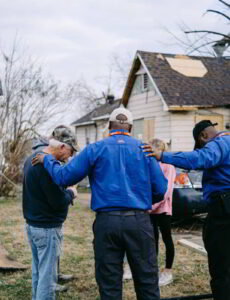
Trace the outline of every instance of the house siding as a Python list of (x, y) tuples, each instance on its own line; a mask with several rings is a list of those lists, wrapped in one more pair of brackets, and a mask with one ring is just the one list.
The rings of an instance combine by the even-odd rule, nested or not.
[[(171, 149), (173, 151), (192, 151), (194, 146), (194, 141), (192, 133), (193, 128), (195, 124), (195, 121), (196, 111), (192, 111), (190, 112), (172, 112), (171, 115), (171, 138), (172, 136)], [(210, 113), (217, 113), (223, 116), (224, 122), (224, 131), (226, 127), (226, 123), (230, 123), (230, 109), (228, 108), (208, 108), (208, 111), (210, 111)], [(198, 115), (202, 115), (202, 111), (198, 113), (200, 114)]]
[(108, 127), (108, 120), (105, 121), (104, 119), (103, 121), (97, 122), (97, 141), (98, 141), (104, 138), (104, 134), (108, 133), (108, 130), (106, 130)]
[(230, 123), (230, 108), (214, 108), (209, 110), (219, 114), (223, 115), (224, 119), (224, 130), (226, 127), (226, 123)]
[(192, 151), (194, 146), (194, 142), (192, 132), (195, 122), (195, 112), (193, 111), (191, 112), (172, 112), (171, 115), (171, 150), (174, 151)]
[(132, 112), (134, 120), (143, 119), (147, 120), (150, 119), (154, 119), (153, 137), (160, 138), (168, 142), (170, 139), (170, 113), (163, 110), (163, 104), (160, 98), (155, 91), (146, 92), (136, 95), (131, 95), (128, 102), (127, 108)]
[(77, 137), (78, 144), (81, 150), (82, 148), (83, 150), (85, 143), (85, 127), (75, 127), (75, 133)]
[(95, 142), (96, 130), (94, 125), (87, 125), (89, 126), (85, 126), (75, 127), (75, 132), (77, 136), (78, 146), (79, 144), (80, 149), (83, 149), (86, 145), (86, 129), (88, 132), (89, 142), (91, 143)]

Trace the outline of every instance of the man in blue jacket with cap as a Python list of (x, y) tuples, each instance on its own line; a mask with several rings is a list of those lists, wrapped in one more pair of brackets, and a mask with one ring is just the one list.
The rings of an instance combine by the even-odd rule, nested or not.
[(93, 144), (88, 145), (83, 151), (65, 166), (60, 166), (52, 155), (37, 155), (32, 163), (42, 162), (56, 184), (66, 186), (75, 184), (88, 175), (92, 191), (92, 208), (96, 213), (96, 219), (93, 227), (94, 237), (95, 269), (101, 300), (122, 300), (122, 292), (123, 259), (126, 252), (133, 277), (136, 292), (138, 300), (159, 300), (158, 273), (153, 231), (147, 211), (152, 208), (152, 203), (161, 201), (167, 189), (167, 181), (155, 159), (146, 158), (141, 149), (141, 142), (130, 136), (133, 121), (131, 113), (124, 106), (112, 111), (109, 121), (109, 137)]
[(203, 120), (196, 124), (193, 130), (193, 135), (195, 142), (194, 152), (179, 152), (175, 153), (159, 152), (153, 152), (150, 146), (144, 146), (146, 152), (151, 151), (147, 156), (153, 156), (162, 162), (186, 169), (191, 170), (199, 169), (204, 170), (202, 182), (204, 199), (208, 204), (208, 215), (203, 230), (203, 236), (204, 244), (208, 254), (209, 269), (211, 277), (211, 286), (213, 294), (215, 300), (230, 300), (230, 132), (217, 132), (214, 126), (218, 123), (213, 124), (210, 120)]

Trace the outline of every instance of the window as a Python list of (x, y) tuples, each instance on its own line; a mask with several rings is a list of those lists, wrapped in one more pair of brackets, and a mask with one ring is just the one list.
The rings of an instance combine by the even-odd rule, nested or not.
[(150, 139), (154, 137), (155, 133), (155, 119), (137, 119), (139, 120), (134, 120), (133, 123), (132, 136), (144, 142), (148, 142), (149, 140)]
[(146, 73), (142, 75), (142, 91), (147, 91), (148, 89), (148, 77), (147, 73)]
[(144, 138), (144, 119), (137, 119), (139, 120), (134, 120), (133, 122), (133, 126), (132, 133), (133, 137), (134, 137), (141, 140)]
[(135, 82), (134, 82), (131, 95), (136, 95), (149, 91), (153, 91), (154, 93), (154, 95), (156, 95), (156, 91), (154, 87), (149, 78), (149, 76), (146, 72), (146, 70), (142, 67), (135, 73), (136, 77)]

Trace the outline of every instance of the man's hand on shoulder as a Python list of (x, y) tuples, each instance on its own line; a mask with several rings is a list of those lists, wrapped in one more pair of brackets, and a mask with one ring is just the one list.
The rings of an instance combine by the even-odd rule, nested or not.
[(39, 164), (39, 163), (43, 164), (44, 162), (44, 160), (45, 154), (40, 154), (42, 153), (38, 154), (40, 153), (36, 154), (36, 156), (32, 158), (32, 164), (33, 166)]
[(140, 147), (143, 149), (143, 152), (146, 152), (146, 156), (149, 157), (154, 157), (158, 160), (160, 160), (161, 159), (162, 151), (158, 151), (154, 150), (152, 146), (148, 144)]

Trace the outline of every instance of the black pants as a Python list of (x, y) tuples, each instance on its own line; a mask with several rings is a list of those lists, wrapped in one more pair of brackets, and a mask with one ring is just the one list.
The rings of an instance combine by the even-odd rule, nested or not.
[(154, 237), (150, 219), (148, 214), (139, 214), (138, 212), (134, 215), (127, 216), (111, 215), (109, 213), (97, 214), (93, 228), (94, 234), (95, 268), (96, 280), (98, 284), (101, 300), (122, 300), (123, 257), (126, 253), (133, 277), (136, 294), (138, 300), (160, 300), (158, 282), (158, 270), (155, 249), (153, 246), (154, 241)]
[(159, 228), (162, 235), (162, 238), (165, 245), (166, 251), (166, 259), (165, 268), (170, 269), (171, 269), (173, 264), (175, 252), (174, 247), (174, 245), (171, 233), (171, 217), (172, 216), (164, 214), (151, 214), (150, 216), (153, 227), (156, 245), (156, 252), (158, 256), (159, 250)]
[(203, 236), (204, 244), (208, 254), (208, 258), (209, 270), (211, 278), (210, 283), (214, 298), (214, 300), (230, 300), (230, 216), (215, 217), (208, 215), (205, 222), (203, 230)]

